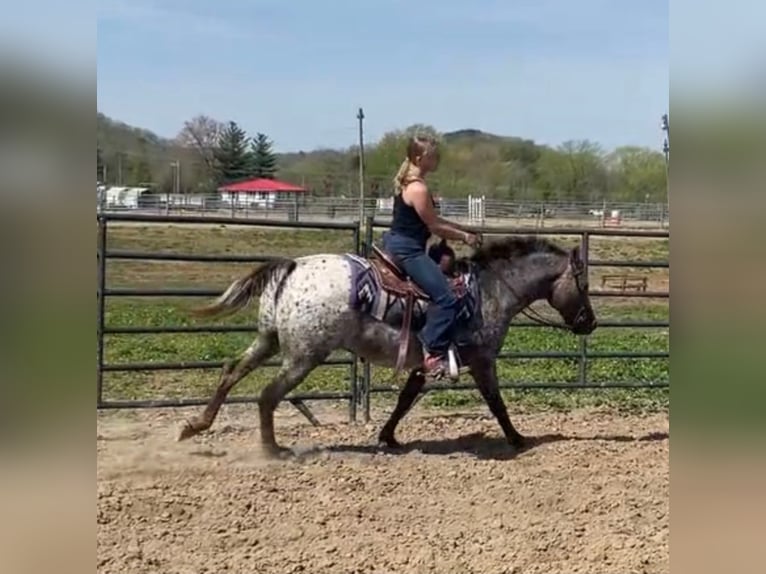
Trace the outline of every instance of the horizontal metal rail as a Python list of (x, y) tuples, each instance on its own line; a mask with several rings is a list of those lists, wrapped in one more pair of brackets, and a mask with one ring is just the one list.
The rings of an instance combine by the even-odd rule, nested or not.
[[(104, 295), (112, 297), (216, 297), (222, 294), (225, 289), (199, 288), (190, 289), (188, 288), (174, 288), (152, 289), (111, 287), (104, 289)], [(669, 298), (669, 293), (661, 291), (619, 291), (595, 290), (588, 293), (592, 297), (643, 298)]]
[(596, 290), (590, 290), (587, 294), (591, 297), (628, 298), (669, 298), (669, 292), (663, 291), (618, 291)]
[(142, 334), (162, 334), (195, 333), (243, 333), (258, 332), (259, 328), (255, 325), (192, 325), (188, 326), (148, 326), (144, 327), (128, 326), (104, 327), (103, 334), (129, 335)]
[[(657, 382), (628, 381), (624, 382), (606, 382), (602, 383), (592, 382), (582, 383), (574, 382), (570, 383), (562, 382), (545, 382), (541, 383), (525, 382), (515, 383), (499, 382), (499, 388), (506, 390), (533, 390), (556, 389), (571, 389), (575, 390), (588, 389), (605, 389), (610, 388), (614, 389), (625, 388), (629, 389), (642, 388), (669, 388), (669, 382), (665, 381)], [(478, 390), (476, 385), (468, 384), (461, 384), (431, 383), (423, 386), (423, 392), (438, 391), (463, 391)], [(401, 388), (393, 386), (372, 385), (369, 389), (369, 393), (401, 393)]]
[(222, 294), (225, 289), (197, 288), (192, 289), (188, 288), (141, 289), (140, 288), (104, 288), (104, 295), (112, 297), (216, 297)]
[(152, 253), (146, 252), (123, 251), (117, 250), (111, 250), (106, 252), (105, 258), (119, 260), (160, 261), (197, 262), (231, 263), (235, 262), (254, 263), (258, 263), (274, 261), (285, 259), (285, 257), (260, 255), (237, 255), (215, 254), (196, 254), (165, 253), (157, 252)]
[[(566, 236), (579, 236), (586, 234), (593, 236), (616, 237), (655, 238), (669, 238), (670, 234), (669, 230), (636, 230), (571, 227), (542, 228), (526, 227), (494, 227), (464, 226), (485, 235), (543, 235)], [(372, 227), (379, 228), (387, 228), (391, 226), (391, 221), (372, 220)]]
[(640, 268), (669, 268), (669, 261), (626, 261), (604, 260), (589, 260), (587, 264), (591, 267)]
[[(107, 326), (103, 329), (104, 334), (121, 335), (148, 334), (211, 333), (249, 333), (258, 331), (258, 325), (190, 325), (186, 326)], [(669, 328), (671, 324), (667, 321), (634, 321), (599, 321), (599, 329), (608, 328)], [(529, 321), (511, 323), (511, 328), (547, 328), (547, 325)]]
[[(141, 408), (172, 408), (196, 406), (203, 406), (208, 404), (210, 398), (179, 398), (177, 399), (116, 400), (102, 401), (99, 406), (102, 409)], [(284, 402), (294, 403), (311, 400), (349, 400), (352, 396), (350, 392), (344, 391), (324, 391), (312, 393), (306, 393), (285, 397)], [(233, 396), (226, 399), (223, 404), (250, 404), (259, 402), (260, 396)]]
[[(669, 358), (669, 351), (623, 352), (612, 351), (596, 352), (590, 352), (584, 355), (577, 352), (541, 351), (539, 352), (508, 352), (498, 354), (498, 359), (538, 360), (549, 359), (581, 359), (583, 356), (588, 359), (658, 359)], [(176, 362), (146, 362), (106, 364), (102, 366), (102, 372), (125, 372), (148, 371), (181, 370), (195, 370), (218, 369), (223, 367), (225, 361), (180, 361)], [(320, 366), (351, 365), (354, 361), (350, 358), (326, 359)], [(266, 367), (273, 367), (282, 366), (280, 361), (269, 361), (262, 364)]]
[(245, 218), (194, 216), (176, 216), (141, 214), (129, 214), (105, 212), (97, 215), (97, 219), (107, 222), (126, 222), (166, 224), (170, 223), (185, 224), (233, 225), (240, 226), (301, 229), (306, 230), (344, 230), (351, 231), (359, 228), (358, 223), (325, 222), (295, 222), (278, 220)]
[[(224, 361), (180, 361), (178, 362), (145, 362), (104, 364), (101, 369), (105, 372), (125, 372), (148, 371), (181, 370), (197, 370), (218, 369), (222, 368), (225, 363)], [(353, 359), (328, 359), (319, 365), (322, 366), (352, 365)], [(278, 367), (283, 364), (279, 361), (268, 361), (261, 364), (264, 367)]]
[(622, 352), (618, 351), (588, 352), (584, 354), (580, 352), (552, 351), (547, 351), (533, 352), (529, 351), (527, 352), (502, 352), (496, 357), (499, 359), (522, 359), (527, 360), (550, 359), (578, 359), (582, 358), (593, 359), (654, 359), (669, 358), (669, 351)]

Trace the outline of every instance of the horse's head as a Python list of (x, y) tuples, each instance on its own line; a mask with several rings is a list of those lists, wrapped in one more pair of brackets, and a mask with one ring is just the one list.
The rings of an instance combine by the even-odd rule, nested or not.
[[(471, 260), (481, 268), (490, 268), (505, 288), (497, 291), (498, 297), (503, 298), (508, 293), (507, 308), (512, 309), (520, 301), (525, 307), (536, 300), (546, 300), (560, 314), (567, 328), (576, 334), (589, 334), (596, 328), (597, 323), (588, 294), (587, 274), (578, 247), (568, 251), (543, 238), (532, 237), (508, 237), (481, 247), (471, 256)], [(535, 321), (552, 326), (565, 327), (541, 317), (532, 317)]]
[(564, 321), (573, 333), (580, 335), (590, 334), (597, 326), (597, 321), (589, 298), (587, 274), (584, 263), (581, 258), (579, 247), (575, 247), (569, 253), (568, 261), (561, 272), (553, 281), (547, 299), (549, 304), (558, 311)]

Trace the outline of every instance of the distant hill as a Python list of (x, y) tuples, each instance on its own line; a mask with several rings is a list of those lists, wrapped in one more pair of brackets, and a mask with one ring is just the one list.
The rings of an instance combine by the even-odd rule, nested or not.
[(449, 143), (472, 141), (486, 143), (501, 143), (515, 138), (490, 133), (475, 129), (463, 129), (450, 132), (447, 132), (442, 135), (444, 141)]
[[(164, 156), (171, 155), (178, 150), (173, 140), (161, 137), (147, 129), (130, 125), (118, 120), (109, 117), (98, 111), (97, 116), (97, 145), (105, 155), (120, 153), (128, 155), (137, 155), (144, 151), (150, 156), (160, 155)], [(443, 140), (448, 143), (468, 144), (473, 143), (492, 143), (499, 144), (521, 139), (508, 136), (503, 136), (474, 129), (462, 129), (443, 133)], [(286, 164), (291, 164), (297, 161), (315, 158), (324, 160), (333, 159), (341, 160), (347, 156), (348, 150), (323, 148), (314, 150), (280, 153), (276, 155)]]
[(143, 147), (150, 153), (168, 152), (166, 151), (174, 146), (171, 141), (157, 135), (149, 130), (132, 126), (120, 121), (110, 118), (98, 111), (97, 116), (97, 145), (107, 154), (118, 152), (129, 154), (139, 153)]

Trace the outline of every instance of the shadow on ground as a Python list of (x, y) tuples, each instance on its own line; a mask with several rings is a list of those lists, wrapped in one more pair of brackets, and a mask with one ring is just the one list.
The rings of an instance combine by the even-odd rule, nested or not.
[(573, 436), (561, 434), (549, 434), (526, 437), (525, 446), (521, 449), (514, 449), (501, 437), (487, 437), (483, 432), (477, 432), (451, 439), (417, 440), (403, 445), (399, 448), (392, 448), (382, 445), (371, 445), (345, 444), (301, 450), (295, 449), (297, 455), (302, 457), (313, 454), (324, 453), (367, 455), (385, 454), (390, 455), (405, 455), (415, 452), (428, 455), (446, 456), (460, 454), (468, 454), (480, 459), (495, 460), (510, 460), (521, 454), (527, 453), (542, 445), (560, 442), (600, 441), (615, 442), (640, 442), (669, 440), (669, 434), (664, 432), (651, 433), (637, 437), (625, 435), (605, 435)]

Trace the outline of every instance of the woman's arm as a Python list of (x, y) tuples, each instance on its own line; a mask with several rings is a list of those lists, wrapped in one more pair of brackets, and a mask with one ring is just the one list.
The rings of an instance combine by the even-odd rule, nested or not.
[(433, 205), (426, 186), (420, 182), (413, 182), (406, 188), (407, 198), (410, 203), (427, 226), (432, 233), (446, 239), (459, 240), (470, 244), (473, 239), (473, 234), (462, 229), (458, 226), (444, 219), (437, 215)]
[(470, 229), (457, 223), (451, 222), (437, 215), (437, 218), (440, 222), (441, 223), (445, 225), (451, 226), (459, 230), (464, 231), (471, 233)]

